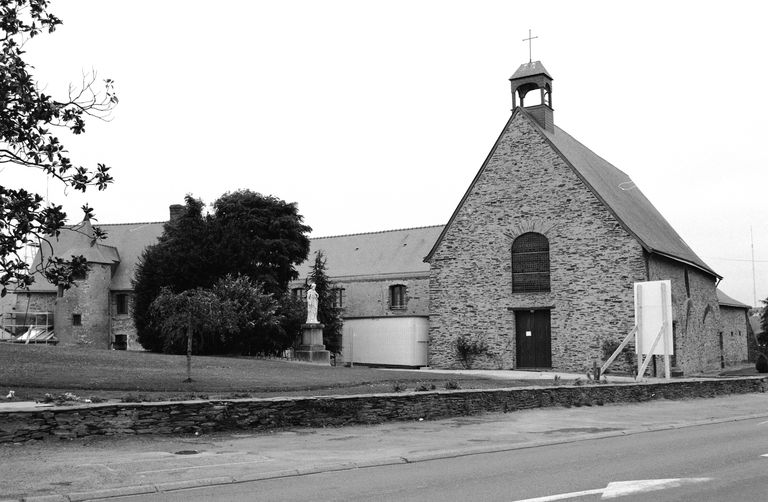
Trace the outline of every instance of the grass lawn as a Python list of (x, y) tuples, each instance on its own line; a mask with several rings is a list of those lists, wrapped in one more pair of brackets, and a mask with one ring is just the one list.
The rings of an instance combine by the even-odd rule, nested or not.
[(84, 397), (97, 397), (103, 399), (127, 399), (154, 400), (191, 398), (264, 397), (287, 395), (316, 395), (391, 392), (396, 384), (405, 385), (406, 390), (414, 390), (423, 384), (442, 390), (450, 379), (457, 382), (461, 388), (490, 388), (542, 384), (541, 381), (517, 381), (482, 379), (475, 376), (426, 374), (410, 371), (397, 371), (358, 367), (325, 367), (284, 361), (226, 357), (194, 356), (192, 360), (192, 383), (186, 383), (186, 357), (182, 356), (137, 352), (102, 350), (78, 347), (40, 346), (0, 343), (0, 398), (13, 389), (18, 400), (40, 400), (47, 393), (58, 395), (68, 392)]

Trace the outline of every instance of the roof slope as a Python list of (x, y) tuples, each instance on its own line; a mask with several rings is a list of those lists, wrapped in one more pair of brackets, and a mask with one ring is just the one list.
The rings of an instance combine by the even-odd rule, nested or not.
[[(148, 223), (112, 224), (98, 225), (99, 228), (107, 233), (106, 239), (94, 242), (87, 234), (88, 229), (81, 224), (63, 228), (58, 239), (50, 239), (50, 246), (43, 244), (43, 255), (47, 257), (52, 255), (68, 259), (72, 256), (82, 255), (91, 263), (117, 264), (110, 286), (112, 290), (131, 290), (134, 270), (143, 250), (148, 246), (156, 243), (163, 231), (163, 222)], [(30, 287), (31, 292), (55, 292), (56, 288), (40, 275), (36, 273), (34, 282)], [(33, 266), (40, 265), (41, 258), (39, 250)]]
[(738, 308), (749, 309), (752, 307), (740, 302), (729, 296), (719, 289), (716, 289), (717, 296), (719, 305), (722, 306), (733, 307)]
[(647, 251), (664, 255), (690, 263), (715, 276), (719, 277), (687, 244), (626, 174), (593, 152), (556, 125), (553, 133), (540, 128), (539, 129), (560, 154), (563, 159), (571, 165), (596, 194), (635, 237)]
[[(448, 228), (484, 170), (509, 126), (517, 116), (529, 120), (568, 165), (572, 167), (577, 174), (614, 215), (627, 231), (631, 233), (647, 251), (660, 254), (695, 266), (716, 277), (720, 277), (701, 259), (696, 255), (626, 174), (587, 148), (556, 125), (553, 133), (545, 130), (523, 109), (517, 106), (476, 176), (446, 226)], [(445, 229), (425, 259), (429, 260), (435, 252), (445, 233)]]
[(524, 78), (535, 75), (543, 74), (552, 79), (551, 75), (547, 71), (541, 62), (542, 61), (537, 61), (521, 64), (515, 72), (509, 79), (514, 80)]
[(422, 260), (442, 231), (443, 226), (425, 227), (317, 238), (311, 239), (309, 259), (296, 268), (301, 278), (307, 277), (313, 264), (315, 251), (322, 250), (327, 260), (327, 274), (334, 278), (358, 276), (376, 276), (428, 272), (431, 267)]

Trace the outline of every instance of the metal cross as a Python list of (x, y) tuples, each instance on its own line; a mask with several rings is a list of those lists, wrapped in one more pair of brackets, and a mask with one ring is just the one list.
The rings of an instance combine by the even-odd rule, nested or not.
[(529, 37), (521, 41), (528, 41), (529, 45), (529, 63), (533, 62), (532, 61), (532, 49), (531, 51), (532, 44), (532, 40), (538, 38), (538, 36), (531, 36), (531, 31), (529, 28)]

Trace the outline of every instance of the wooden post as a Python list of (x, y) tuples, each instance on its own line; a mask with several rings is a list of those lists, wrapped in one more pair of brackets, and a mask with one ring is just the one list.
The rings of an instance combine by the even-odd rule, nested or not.
[[(636, 340), (637, 362), (637, 366), (638, 372), (643, 365), (642, 338), (642, 291), (642, 287), (636, 287), (637, 292), (636, 297), (637, 312), (636, 313)], [(642, 375), (638, 374), (636, 378), (639, 379)]]
[(671, 377), (671, 354), (672, 350), (670, 337), (667, 336), (668, 327), (667, 320), (670, 316), (667, 310), (666, 297), (667, 289), (666, 283), (661, 283), (662, 299), (662, 312), (664, 335), (664, 357), (665, 379), (670, 381)]

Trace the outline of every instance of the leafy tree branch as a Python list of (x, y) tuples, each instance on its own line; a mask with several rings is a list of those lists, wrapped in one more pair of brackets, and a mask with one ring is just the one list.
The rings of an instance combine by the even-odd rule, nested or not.
[[(38, 169), (67, 187), (84, 193), (89, 186), (103, 191), (113, 181), (109, 167), (101, 162), (92, 168), (74, 164), (61, 140), (53, 132), (54, 128), (63, 128), (76, 135), (85, 133), (86, 119), (109, 120), (111, 112), (118, 102), (112, 79), (99, 80), (95, 71), (83, 74), (80, 86), (70, 86), (66, 99), (59, 100), (41, 91), (31, 72), (32, 67), (24, 61), (24, 45), (39, 34), (53, 32), (63, 22), (48, 10), (48, 0), (0, 0), (0, 131), (0, 163)], [(44, 205), (42, 197), (23, 188), (0, 186), (0, 295), (4, 296), (9, 285), (26, 289), (33, 281), (36, 272), (55, 284), (68, 288), (72, 283), (72, 275), (83, 270), (84, 260), (48, 256), (38, 261), (32, 270), (23, 258), (23, 250), (30, 245), (38, 245), (42, 251), (48, 239), (58, 237), (67, 220), (61, 205)], [(85, 219), (93, 218), (92, 210), (84, 205)], [(103, 238), (104, 234), (96, 228), (92, 237)], [(103, 90), (96, 90), (103, 84)]]

